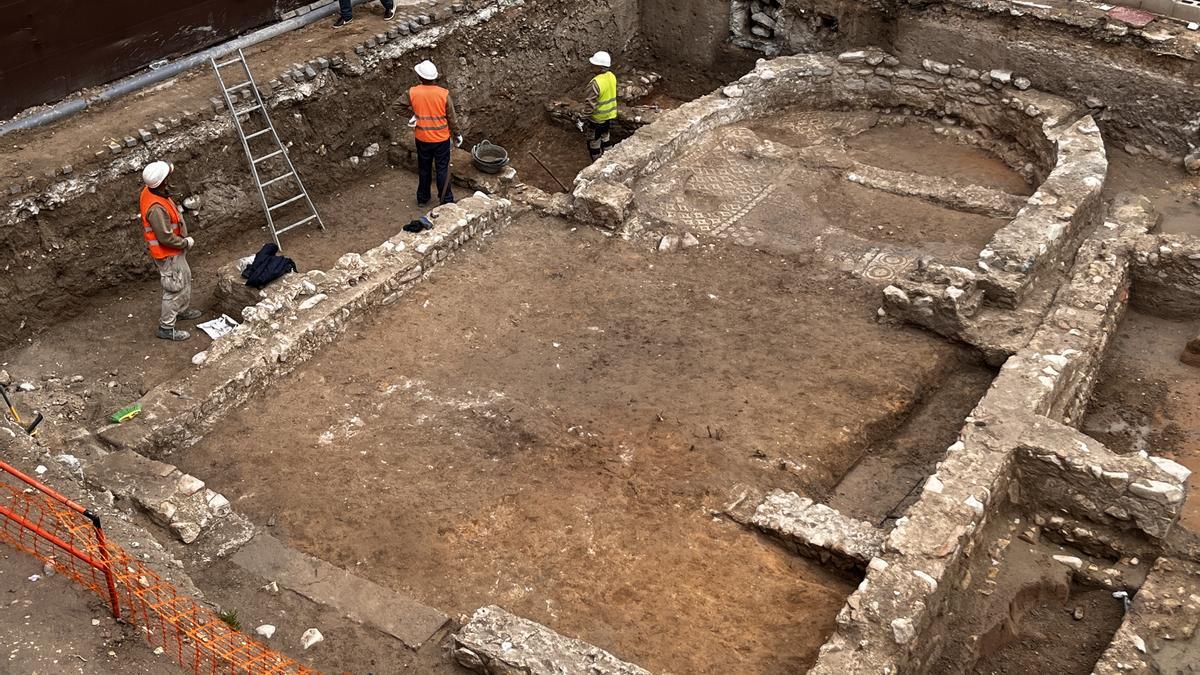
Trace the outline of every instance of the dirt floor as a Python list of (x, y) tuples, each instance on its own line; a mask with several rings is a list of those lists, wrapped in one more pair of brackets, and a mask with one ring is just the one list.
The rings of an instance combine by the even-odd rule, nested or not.
[[(1171, 458), (1195, 472), (1200, 471), (1200, 411), (1196, 408), (1200, 397), (1200, 370), (1179, 362), (1179, 356), (1188, 340), (1200, 334), (1200, 321), (1173, 321), (1162, 319), (1131, 309), (1120, 326), (1099, 375), (1098, 383), (1082, 427), (1084, 431), (1119, 452), (1146, 452)], [(1196, 494), (1197, 483), (1194, 479), (1180, 523), (1189, 529), (1200, 534), (1200, 498)]]
[[(650, 669), (683, 672), (798, 672), (810, 664), (855, 580), (842, 578), (712, 515), (735, 483), (826, 493), (868, 445), (887, 435), (918, 399), (962, 358), (963, 351), (922, 332), (875, 323), (876, 290), (807, 259), (764, 254), (740, 247), (712, 246), (661, 257), (637, 245), (530, 215), (485, 249), (473, 248), (395, 307), (375, 316), (178, 458), (183, 468), (204, 478), (257, 523), (276, 522), (276, 534), (305, 551), (456, 615), (492, 602), (609, 649)], [(782, 457), (793, 461), (792, 473), (777, 469)]]
[(114, 672), (158, 675), (180, 672), (167, 655), (156, 655), (137, 630), (115, 622), (108, 610), (100, 601), (59, 575), (46, 576), (41, 561), (4, 546), (0, 551), (0, 588), (3, 592), (3, 600), (0, 604), (0, 648), (7, 656), (0, 659), (0, 673), (106, 675)]
[(890, 169), (969, 182), (1026, 195), (1030, 187), (1000, 159), (972, 146), (959, 144), (935, 133), (929, 124), (910, 118), (881, 116), (872, 112), (845, 113), (790, 109), (750, 124), (725, 126), (700, 139), (648, 181), (638, 184), (637, 202), (650, 227), (724, 239), (781, 252), (823, 252), (850, 262), (866, 255), (891, 255), (897, 262), (874, 280), (885, 281), (911, 266), (919, 254), (933, 255), (956, 260), (970, 261), (1006, 220), (956, 211), (918, 198), (893, 194), (850, 182), (841, 174), (852, 160)]
[(987, 553), (971, 557), (964, 593), (953, 601), (955, 605), (944, 610), (941, 619), (953, 625), (953, 629), (944, 631), (940, 655), (929, 671), (941, 674), (1014, 675), (1029, 673), (1053, 673), (1057, 675), (1088, 675), (1109, 643), (1124, 617), (1124, 604), (1107, 590), (1082, 585), (1073, 578), (1071, 569), (1053, 559), (1054, 555), (1086, 556), (1027, 533), (1030, 523), (1015, 515), (996, 517), (988, 522)]
[[(194, 333), (188, 341), (175, 343), (155, 338), (161, 294), (160, 283), (156, 279), (131, 282), (123, 289), (96, 296), (77, 312), (19, 347), (0, 352), (0, 367), (9, 373), (16, 387), (26, 382), (38, 387), (37, 391), (12, 393), (19, 411), (42, 410), (51, 421), (61, 418), (94, 427), (112, 413), (139, 398), (141, 394), (189, 367), (192, 355), (205, 349), (211, 341), (203, 332), (181, 322), (180, 327)], [(400, 232), (403, 225), (424, 212), (415, 205), (416, 175), (402, 169), (389, 169), (375, 177), (315, 200), (328, 229), (307, 226), (282, 235), (285, 254), (294, 258), (301, 271), (330, 268), (347, 251), (366, 251)], [(211, 305), (217, 268), (241, 257), (252, 254), (271, 238), (264, 228), (254, 228), (215, 244), (206, 240), (202, 210), (191, 231), (198, 244), (188, 255), (195, 283), (193, 306), (206, 309)], [(52, 422), (43, 431), (51, 437), (55, 436)], [(215, 316), (207, 311), (201, 322)]]

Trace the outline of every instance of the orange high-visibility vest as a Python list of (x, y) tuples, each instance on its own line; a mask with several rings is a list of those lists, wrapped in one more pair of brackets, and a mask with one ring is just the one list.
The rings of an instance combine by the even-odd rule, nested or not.
[(158, 205), (164, 208), (173, 226), (173, 231), (176, 236), (182, 236), (182, 219), (178, 209), (172, 200), (155, 194), (147, 187), (143, 187), (140, 198), (140, 205), (143, 234), (151, 256), (157, 261), (176, 256), (184, 250), (162, 245), (158, 242), (152, 226), (147, 217), (151, 206)]
[(450, 133), (447, 114), (448, 90), (434, 85), (418, 85), (409, 90), (410, 103), (417, 120), (415, 131), (415, 138), (419, 141), (433, 143), (448, 141), (450, 137)]

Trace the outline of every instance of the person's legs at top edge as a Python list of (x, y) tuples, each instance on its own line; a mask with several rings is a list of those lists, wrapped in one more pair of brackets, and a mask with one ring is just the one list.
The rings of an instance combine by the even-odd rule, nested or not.
[(395, 5), (394, 0), (381, 0), (381, 3), (385, 11), (384, 16), (385, 20), (390, 20), (394, 18), (395, 14)]

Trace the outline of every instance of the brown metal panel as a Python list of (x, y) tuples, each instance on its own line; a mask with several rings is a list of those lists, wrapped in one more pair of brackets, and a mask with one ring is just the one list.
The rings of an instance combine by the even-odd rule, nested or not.
[(277, 10), (304, 4), (295, 0), (105, 0), (101, 2), (86, 0), (0, 0), (0, 119), (8, 118), (29, 106), (57, 101), (80, 89), (111, 81), (136, 71), (157, 59), (177, 57), (217, 43), (274, 20)]

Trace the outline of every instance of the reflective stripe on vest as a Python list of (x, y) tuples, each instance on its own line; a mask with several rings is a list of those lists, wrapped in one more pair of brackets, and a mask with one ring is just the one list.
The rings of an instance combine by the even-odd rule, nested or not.
[(450, 139), (450, 134), (447, 114), (448, 90), (434, 85), (418, 85), (409, 90), (410, 103), (417, 120), (417, 124), (414, 131), (416, 140), (431, 143), (443, 142)]
[(593, 80), (596, 84), (599, 92), (599, 96), (592, 115), (593, 120), (599, 122), (611, 120), (617, 118), (617, 81), (615, 75), (611, 72), (607, 71), (596, 76)]
[(155, 194), (147, 187), (143, 187), (140, 198), (140, 208), (143, 231), (143, 236), (151, 256), (156, 260), (161, 260), (173, 257), (183, 252), (183, 249), (179, 249), (162, 245), (158, 241), (148, 217), (150, 208), (157, 205), (164, 209), (173, 225), (173, 233), (177, 236), (182, 236), (181, 224), (182, 220), (179, 212), (173, 201)]

